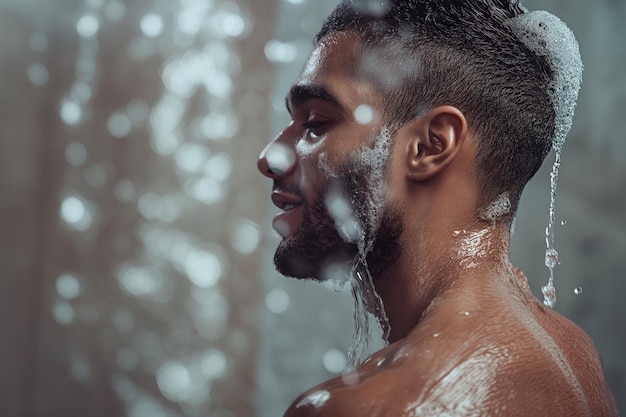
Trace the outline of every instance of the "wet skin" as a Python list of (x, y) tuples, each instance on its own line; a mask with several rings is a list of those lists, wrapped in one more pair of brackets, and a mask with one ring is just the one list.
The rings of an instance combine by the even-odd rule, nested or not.
[[(295, 399), (285, 416), (617, 416), (615, 404), (604, 377), (601, 361), (591, 339), (575, 324), (541, 304), (530, 292), (524, 275), (508, 261), (509, 225), (506, 221), (485, 222), (476, 216), (480, 198), (474, 174), (476, 142), (461, 111), (446, 105), (433, 109), (397, 130), (387, 172), (386, 201), (399, 215), (403, 224), (398, 260), (375, 276), (376, 289), (383, 300), (391, 328), (390, 345), (373, 355), (353, 372), (318, 385)], [(314, 51), (286, 101), (293, 121), (270, 143), (259, 159), (259, 170), (274, 181), (273, 201), (282, 209), (281, 243), (277, 251), (277, 267), (286, 275), (321, 278), (320, 272), (327, 256), (338, 248), (346, 248), (321, 208), (318, 217), (311, 214), (323, 199), (327, 180), (318, 164), (323, 153), (331, 169), (338, 169), (357, 150), (372, 144), (382, 127), (380, 92), (359, 75), (360, 42), (356, 34), (342, 33), (323, 40)], [(291, 151), (290, 164), (277, 171), (267, 160), (268, 151), (278, 143)], [(353, 111), (363, 103), (374, 109), (376, 117), (369, 124), (358, 124)], [(298, 258), (312, 245), (311, 256), (301, 258), (313, 264), (305, 267), (285, 261)]]

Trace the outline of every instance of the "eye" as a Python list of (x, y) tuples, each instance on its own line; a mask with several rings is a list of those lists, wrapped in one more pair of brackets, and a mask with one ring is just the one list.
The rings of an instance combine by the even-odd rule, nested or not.
[(302, 127), (307, 130), (311, 137), (317, 138), (323, 135), (325, 127), (330, 123), (326, 121), (319, 121), (311, 120), (302, 124)]

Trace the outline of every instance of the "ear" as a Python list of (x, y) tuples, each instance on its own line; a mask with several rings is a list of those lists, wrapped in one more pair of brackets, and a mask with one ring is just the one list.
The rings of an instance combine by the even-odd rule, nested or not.
[(407, 178), (413, 181), (423, 181), (433, 177), (446, 168), (456, 157), (467, 135), (467, 122), (462, 112), (455, 107), (446, 105), (437, 107), (431, 110), (425, 115), (407, 122), (400, 130), (406, 130), (403, 134), (407, 135), (407, 151), (406, 156)]

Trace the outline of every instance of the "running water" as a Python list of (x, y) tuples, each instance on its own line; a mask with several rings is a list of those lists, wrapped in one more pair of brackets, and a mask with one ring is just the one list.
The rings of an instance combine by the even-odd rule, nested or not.
[(555, 113), (555, 127), (553, 136), (552, 147), (556, 155), (550, 178), (551, 191), (550, 196), (549, 221), (546, 230), (546, 245), (545, 264), (550, 272), (549, 282), (542, 289), (544, 297), (544, 304), (552, 308), (556, 305), (556, 293), (554, 285), (554, 269), (558, 262), (558, 254), (554, 246), (555, 204), (556, 189), (561, 159), (562, 148), (566, 137), (571, 127), (573, 116), (582, 79), (583, 66), (580, 55), (578, 43), (572, 31), (557, 17), (545, 11), (533, 11), (509, 20), (509, 26), (513, 32), (532, 52), (547, 59), (554, 73), (548, 89)]
[(544, 296), (544, 304), (550, 308), (554, 308), (556, 301), (556, 290), (554, 286), (554, 269), (558, 263), (558, 253), (554, 247), (555, 203), (557, 182), (561, 159), (561, 153), (559, 149), (556, 153), (555, 161), (550, 176), (550, 182), (551, 190), (550, 195), (549, 218), (548, 226), (546, 228), (546, 235), (545, 239), (546, 243), (545, 264), (550, 273), (548, 283), (542, 287), (542, 292)]
[[(383, 129), (377, 137), (373, 148), (365, 147), (355, 154), (348, 174), (357, 174), (366, 180), (361, 184), (363, 189), (355, 190), (335, 189), (330, 191), (326, 201), (328, 212), (333, 217), (337, 229), (343, 239), (358, 246), (358, 253), (348, 267), (343, 269), (347, 275), (344, 279), (336, 275), (341, 268), (334, 267), (333, 288), (342, 288), (346, 281), (350, 283), (355, 306), (354, 313), (355, 329), (349, 350), (346, 371), (352, 371), (363, 362), (368, 355), (372, 339), (372, 332), (376, 325), (381, 327), (383, 343), (387, 345), (390, 328), (382, 300), (375, 290), (373, 279), (367, 264), (367, 256), (373, 247), (380, 224), (384, 205), (384, 166), (390, 155), (392, 139), (387, 129)], [(338, 174), (331, 167), (326, 155), (322, 154), (319, 161), (320, 169), (330, 178), (341, 181), (346, 173)]]
[(355, 328), (351, 344), (348, 351), (348, 359), (346, 371), (351, 371), (361, 364), (368, 355), (372, 338), (372, 331), (374, 326), (378, 325), (382, 328), (383, 334), (383, 341), (386, 343), (388, 339), (390, 329), (386, 315), (384, 310), (382, 301), (374, 288), (373, 280), (366, 265), (365, 266), (359, 260), (353, 267), (351, 273), (352, 294), (354, 298), (355, 305), (354, 316)]

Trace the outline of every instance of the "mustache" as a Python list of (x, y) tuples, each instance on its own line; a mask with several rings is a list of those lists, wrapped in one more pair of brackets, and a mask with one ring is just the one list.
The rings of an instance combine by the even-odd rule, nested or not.
[(304, 193), (299, 185), (295, 184), (287, 184), (282, 181), (274, 181), (272, 188), (272, 192), (281, 192), (294, 195), (301, 199), (304, 203), (305, 197)]

